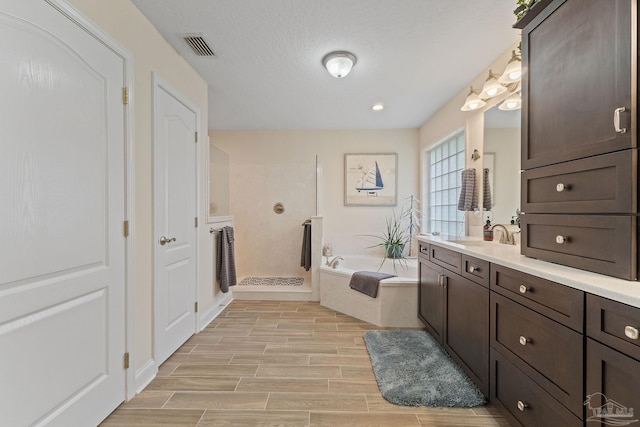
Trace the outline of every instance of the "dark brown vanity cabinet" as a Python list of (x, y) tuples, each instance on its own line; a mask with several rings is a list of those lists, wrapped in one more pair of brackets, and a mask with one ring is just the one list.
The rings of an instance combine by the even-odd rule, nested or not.
[(421, 254), (419, 257), (419, 301), (418, 316), (428, 330), (438, 342), (442, 343), (444, 334), (444, 296), (442, 282), (444, 275), (444, 269), (441, 267), (431, 262)]
[(638, 168), (636, 108), (637, 102), (637, 0), (543, 0), (515, 27), (522, 28), (522, 52), (523, 68), (522, 93), (522, 193), (521, 208), (523, 212), (521, 251), (523, 255), (629, 280), (637, 279), (637, 263)]
[(493, 264), (491, 270), (491, 325), (490, 329), (491, 355), (491, 398), (513, 423), (524, 425), (581, 425), (583, 416), (584, 388), (583, 384), (584, 356), (583, 316), (584, 292), (501, 266)]
[[(418, 315), (429, 332), (434, 336), (486, 396), (489, 394), (488, 330), (489, 320), (489, 263), (434, 245), (430, 245), (431, 251), (425, 250), (428, 245), (421, 244), (419, 259), (419, 302)], [(467, 277), (442, 266), (442, 264), (465, 274)]]
[(522, 83), (522, 169), (529, 169), (635, 147), (635, 100), (636, 76), (632, 75), (633, 39), (636, 35), (632, 33), (632, 14), (635, 10), (635, 0), (555, 0), (536, 6), (542, 10), (522, 30), (522, 56), (524, 73)]
[[(629, 421), (638, 419), (637, 411), (640, 406), (640, 309), (593, 295), (587, 295), (587, 358), (586, 391), (588, 403), (586, 418), (596, 416), (599, 408), (613, 407), (615, 411), (627, 411), (628, 416), (612, 417), (608, 420)], [(637, 414), (628, 413), (635, 410)]]
[[(420, 242), (419, 316), (430, 331), (484, 392), (488, 383), (488, 397), (513, 426), (577, 426), (606, 425), (638, 419), (637, 412), (640, 407), (640, 309), (495, 263), (491, 263), (447, 248)], [(617, 416), (607, 419), (601, 416), (613, 411)], [(455, 273), (436, 262), (460, 271)], [(482, 374), (488, 366), (488, 378)]]

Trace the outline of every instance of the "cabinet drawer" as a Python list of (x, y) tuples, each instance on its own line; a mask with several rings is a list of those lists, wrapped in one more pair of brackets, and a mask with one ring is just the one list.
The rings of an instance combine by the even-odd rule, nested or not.
[[(638, 419), (637, 411), (634, 415), (634, 409), (640, 408), (640, 393), (638, 393), (640, 381), (640, 362), (599, 343), (587, 338), (587, 349), (586, 402), (586, 415), (587, 421), (598, 421), (602, 423), (595, 423), (587, 422), (587, 425), (632, 425), (633, 421)], [(618, 412), (617, 416), (606, 418), (597, 417), (599, 409), (611, 402)]]
[(427, 260), (429, 256), (429, 245), (424, 243), (420, 243), (419, 246), (419, 256), (426, 257)]
[(582, 421), (556, 400), (494, 349), (491, 349), (491, 401), (501, 408), (512, 425), (535, 426), (583, 426)]
[(546, 215), (542, 214), (527, 214), (522, 216), (522, 236), (521, 253), (527, 256), (629, 280), (636, 280), (636, 262), (632, 255), (634, 238), (636, 230), (636, 218), (629, 216)]
[(590, 294), (587, 294), (587, 335), (630, 356), (640, 360), (640, 337), (638, 336), (640, 329), (640, 309), (635, 307)]
[(528, 307), (579, 332), (583, 332), (584, 306), (584, 292), (572, 288), (499, 265), (494, 263), (491, 267), (491, 289)]
[(525, 171), (521, 174), (522, 188), (522, 211), (530, 213), (637, 213), (637, 207), (632, 203), (637, 181), (637, 149), (603, 155)]
[(461, 254), (457, 252), (434, 245), (430, 245), (429, 260), (433, 262), (454, 272), (459, 273), (461, 272)]
[(490, 275), (490, 262), (462, 254), (462, 275), (467, 278), (485, 287), (489, 287)]
[(491, 292), (491, 345), (501, 352), (555, 398), (577, 415), (583, 414), (583, 336), (568, 328), (500, 295)]

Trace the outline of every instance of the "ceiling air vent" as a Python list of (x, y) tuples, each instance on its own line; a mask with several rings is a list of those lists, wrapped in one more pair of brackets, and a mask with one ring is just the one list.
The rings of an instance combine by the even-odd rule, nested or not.
[(216, 56), (206, 41), (200, 34), (190, 34), (183, 37), (185, 41), (191, 48), (197, 56)]

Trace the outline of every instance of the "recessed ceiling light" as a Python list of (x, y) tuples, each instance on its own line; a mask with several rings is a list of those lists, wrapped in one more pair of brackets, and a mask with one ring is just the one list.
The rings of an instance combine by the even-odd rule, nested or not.
[(374, 111), (380, 111), (384, 109), (384, 104), (382, 103), (377, 103), (373, 105), (372, 105), (371, 109)]

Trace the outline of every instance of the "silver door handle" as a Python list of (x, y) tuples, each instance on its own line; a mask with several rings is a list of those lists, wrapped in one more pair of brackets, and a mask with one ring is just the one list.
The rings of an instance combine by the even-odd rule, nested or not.
[(627, 129), (626, 128), (622, 128), (620, 127), (621, 117), (620, 118), (621, 113), (626, 111), (626, 107), (619, 107), (614, 110), (614, 128), (616, 133), (626, 133)]
[(176, 240), (176, 238), (166, 238), (165, 236), (161, 236), (159, 240), (160, 244), (160, 245), (164, 245), (168, 243), (175, 242)]

